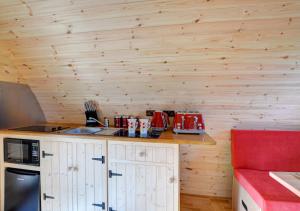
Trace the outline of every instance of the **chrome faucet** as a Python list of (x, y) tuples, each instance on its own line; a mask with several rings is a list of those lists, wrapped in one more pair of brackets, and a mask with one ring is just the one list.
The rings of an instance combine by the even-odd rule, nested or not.
[(96, 121), (98, 123), (102, 126), (104, 126), (104, 124), (95, 118), (91, 117), (90, 116), (88, 120)]

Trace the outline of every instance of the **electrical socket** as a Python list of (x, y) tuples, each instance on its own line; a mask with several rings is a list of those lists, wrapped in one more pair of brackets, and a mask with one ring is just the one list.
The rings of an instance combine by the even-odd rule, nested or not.
[(154, 110), (146, 110), (146, 116), (150, 116), (148, 117), (153, 116), (153, 113), (156, 111)]
[(166, 114), (170, 117), (174, 117), (175, 115), (175, 111), (173, 110), (165, 110), (162, 112), (168, 113)]
[[(165, 110), (162, 112), (168, 113), (166, 114), (170, 117), (174, 117), (175, 115), (175, 111), (173, 110)], [(153, 113), (156, 111), (154, 110), (146, 110), (146, 116), (153, 116)]]

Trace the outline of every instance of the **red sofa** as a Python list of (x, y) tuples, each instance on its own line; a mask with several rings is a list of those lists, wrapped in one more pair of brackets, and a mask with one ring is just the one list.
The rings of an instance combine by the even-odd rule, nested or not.
[[(281, 185), (269, 176), (269, 171), (281, 171), (300, 172), (300, 131), (274, 131), (240, 130), (232, 130), (231, 134), (232, 142), (232, 163), (234, 170), (234, 180), (246, 190), (251, 198), (252, 198), (262, 211), (300, 211), (300, 198)], [(242, 201), (245, 210), (248, 210), (247, 205)]]

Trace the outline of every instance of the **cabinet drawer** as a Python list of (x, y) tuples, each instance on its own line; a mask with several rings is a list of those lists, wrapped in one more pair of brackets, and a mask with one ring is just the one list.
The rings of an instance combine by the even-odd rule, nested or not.
[(173, 164), (175, 156), (178, 152), (178, 145), (174, 144), (147, 143), (131, 142), (109, 141), (108, 146), (108, 152), (110, 160), (129, 161), (137, 161), (153, 163), (168, 164)]

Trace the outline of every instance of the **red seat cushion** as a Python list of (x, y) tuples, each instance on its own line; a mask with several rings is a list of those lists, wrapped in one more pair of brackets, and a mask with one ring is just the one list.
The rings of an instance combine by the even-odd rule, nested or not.
[(232, 164), (234, 168), (251, 169), (259, 170), (276, 171), (300, 171), (300, 131), (271, 131), (249, 130), (232, 130)]
[(234, 172), (235, 177), (238, 181), (246, 190), (259, 206), (265, 211), (300, 211), (300, 198), (280, 184), (269, 176), (269, 171), (263, 171), (244, 169), (235, 169)]

